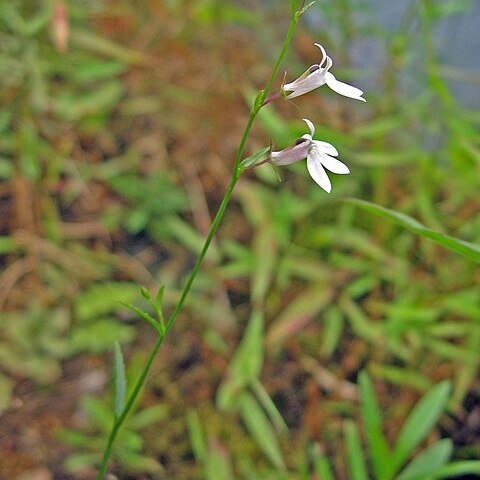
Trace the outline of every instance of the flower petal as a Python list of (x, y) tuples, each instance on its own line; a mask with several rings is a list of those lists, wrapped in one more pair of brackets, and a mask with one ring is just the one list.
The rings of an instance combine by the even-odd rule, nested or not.
[(327, 142), (321, 141), (314, 141), (314, 143), (318, 148), (320, 152), (335, 156), (338, 156), (338, 152), (334, 146)]
[(324, 153), (325, 154), (321, 154), (321, 163), (325, 168), (333, 173), (338, 174), (349, 174), (350, 172), (349, 168), (345, 164), (338, 160)]
[(310, 175), (315, 182), (323, 189), (330, 194), (331, 188), (331, 183), (329, 179), (327, 174), (322, 165), (317, 159), (315, 154), (313, 154), (313, 151), (310, 151), (307, 157), (307, 168)]
[(327, 56), (326, 52), (323, 46), (317, 43), (315, 43), (315, 47), (316, 46), (321, 50), (322, 54), (322, 59), (319, 63), (320, 68), (326, 59), (327, 57)]
[(312, 138), (315, 132), (315, 127), (313, 123), (309, 120), (304, 118), (303, 121), (305, 121), (310, 130), (311, 134)]
[(325, 83), (333, 90), (337, 93), (347, 97), (363, 101), (365, 102), (365, 99), (361, 97), (364, 92), (357, 88), (342, 82), (338, 81), (330, 72), (325, 72)]
[(276, 165), (287, 165), (305, 159), (311, 147), (311, 142), (308, 138), (306, 140), (292, 147), (289, 147), (282, 150), (281, 151), (271, 152), (272, 163)]

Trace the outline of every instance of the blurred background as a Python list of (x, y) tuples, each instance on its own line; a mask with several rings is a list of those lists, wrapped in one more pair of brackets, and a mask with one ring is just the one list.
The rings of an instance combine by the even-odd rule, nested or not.
[[(334, 61), (335, 77), (365, 90), (366, 105), (337, 95), (325, 87), (290, 102), (277, 101), (262, 110), (246, 148), (249, 155), (270, 143), (281, 149), (305, 133), (304, 117), (317, 124), (317, 138), (333, 143), (352, 174), (333, 177), (333, 194), (327, 195), (310, 180), (304, 162), (280, 170), (281, 181), (268, 165), (244, 175), (183, 312), (156, 360), (142, 398), (116, 444), (111, 470), (119, 479), (309, 479), (354, 478), (351, 454), (357, 444), (364, 450), (369, 470), (374, 457), (366, 442), (366, 413), (361, 403), (373, 384), (388, 443), (393, 446), (413, 406), (443, 379), (451, 382), (449, 401), (421, 447), (448, 438), (454, 460), (480, 459), (479, 355), (480, 335), (480, 273), (476, 263), (342, 200), (353, 196), (408, 214), (431, 229), (472, 242), (480, 242), (480, 71), (478, 66), (480, 2), (459, 0), (319, 0), (302, 19), (275, 88), (281, 84), (284, 70), (291, 81), (319, 59), (314, 42), (323, 44)], [(288, 28), (290, 2), (250, 0), (4, 0), (0, 6), (0, 479), (93, 479), (111, 423), (113, 341), (121, 342), (130, 381), (137, 377), (152, 343), (152, 329), (119, 301), (149, 309), (138, 290), (143, 285), (153, 293), (164, 284), (167, 313), (173, 307), (229, 181), (235, 153), (254, 93), (264, 86)], [(359, 372), (368, 372), (369, 377), (358, 390)]]

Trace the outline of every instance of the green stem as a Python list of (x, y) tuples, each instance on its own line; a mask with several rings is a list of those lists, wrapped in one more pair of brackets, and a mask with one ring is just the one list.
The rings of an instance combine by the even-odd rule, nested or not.
[(224, 197), (215, 216), (203, 247), (186, 283), (179, 300), (166, 325), (165, 333), (168, 333), (172, 327), (183, 306), (187, 296), (195, 279), (202, 262), (206, 254), (216, 232), (227, 207), (234, 189), (239, 177), (236, 172), (233, 175)]
[(108, 439), (99, 470), (97, 480), (103, 480), (106, 473), (109, 459), (111, 455), (114, 443), (122, 426), (135, 403), (145, 382), (153, 361), (161, 346), (167, 334), (173, 326), (184, 305), (202, 262), (217, 231), (230, 200), (235, 186), (241, 174), (240, 163), (248, 137), (254, 121), (268, 94), (278, 73), (281, 64), (291, 42), (299, 16), (296, 12), (292, 15), (289, 28), (285, 38), (281, 52), (265, 88), (259, 95), (251, 111), (236, 153), (232, 177), (223, 199), (214, 218), (202, 249), (184, 287), (180, 298), (166, 324), (164, 334), (158, 337), (151, 350), (145, 365), (120, 415), (116, 418)]

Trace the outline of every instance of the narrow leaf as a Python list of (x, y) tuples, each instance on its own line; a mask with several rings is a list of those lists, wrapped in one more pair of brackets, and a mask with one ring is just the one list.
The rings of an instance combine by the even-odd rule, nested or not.
[(126, 392), (127, 386), (125, 372), (125, 368), (123, 356), (119, 342), (115, 342), (114, 347), (114, 376), (115, 392), (114, 411), (116, 416), (119, 416), (123, 410), (125, 405)]
[(361, 207), (370, 212), (386, 218), (411, 231), (414, 233), (429, 239), (438, 244), (477, 262), (480, 262), (480, 245), (462, 240), (427, 228), (412, 217), (396, 211), (382, 207), (373, 203), (357, 199), (347, 199), (348, 202)]
[(232, 362), (232, 375), (237, 375), (242, 378), (242, 383), (245, 385), (257, 379), (263, 364), (263, 349), (264, 323), (263, 312), (258, 311), (254, 311), (250, 319), (243, 338)]
[(397, 439), (392, 459), (393, 469), (396, 473), (404, 463), (413, 450), (421, 443), (432, 429), (444, 410), (448, 400), (450, 392), (450, 384), (447, 380), (438, 384), (425, 395), (414, 407), (408, 417)]
[(255, 164), (261, 160), (262, 161), (264, 156), (270, 153), (271, 149), (271, 147), (270, 146), (262, 149), (253, 154), (247, 158), (241, 161), (240, 166), (240, 167), (244, 169), (249, 167)]
[(136, 313), (142, 318), (152, 325), (158, 332), (162, 337), (164, 333), (162, 330), (162, 326), (152, 317), (146, 312), (135, 306), (129, 303), (125, 302), (122, 301), (121, 303)]
[(227, 449), (216, 440), (211, 442), (205, 462), (205, 480), (233, 480), (234, 478), (230, 457)]
[(192, 409), (187, 412), (186, 420), (190, 441), (194, 455), (197, 461), (204, 461), (206, 457), (207, 453), (207, 447), (204, 433), (197, 410)]
[(480, 460), (474, 460), (470, 461), (466, 460), (464, 461), (458, 461), (452, 462), (444, 466), (437, 471), (431, 478), (438, 479), (453, 478), (457, 478), (463, 475), (475, 475), (480, 478)]
[(354, 422), (350, 420), (346, 420), (344, 424), (344, 434), (346, 443), (347, 455), (347, 462), (349, 473), (349, 478), (352, 480), (368, 480), (368, 477), (365, 460), (359, 435)]
[(453, 451), (453, 445), (451, 439), (444, 439), (435, 443), (416, 457), (400, 474), (395, 480), (422, 480), (428, 478), (435, 473), (449, 461)]
[(383, 480), (391, 478), (390, 458), (391, 454), (385, 437), (382, 430), (382, 423), (380, 409), (378, 405), (373, 385), (371, 380), (366, 372), (362, 372), (359, 379), (361, 396), (361, 402), (362, 416), (365, 427), (366, 438), (374, 471), (376, 475), (377, 480)]
[(241, 416), (248, 430), (260, 448), (274, 466), (278, 469), (282, 470), (285, 468), (278, 442), (273, 429), (264, 412), (254, 398), (249, 393), (244, 393), (241, 398), (240, 402), (241, 412)]
[(251, 387), (256, 397), (269, 417), (278, 432), (288, 433), (288, 427), (280, 412), (266, 390), (258, 379), (256, 379), (251, 382)]
[(321, 450), (319, 446), (317, 445), (319, 451), (313, 453), (313, 463), (315, 472), (319, 480), (335, 480), (335, 477), (331, 467), (327, 458)]
[(231, 362), (227, 381), (221, 385), (218, 395), (218, 401), (220, 408), (231, 408), (235, 406), (238, 400), (238, 396), (244, 389), (249, 384), (257, 379), (260, 373), (263, 363), (263, 358), (264, 320), (262, 311), (255, 310), (252, 314), (244, 334), (244, 336)]

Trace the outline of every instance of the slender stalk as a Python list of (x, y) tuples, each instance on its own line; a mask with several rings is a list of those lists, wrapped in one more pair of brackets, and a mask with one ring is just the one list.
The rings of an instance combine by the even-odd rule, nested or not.
[(233, 176), (213, 221), (203, 247), (186, 283), (179, 300), (166, 325), (165, 333), (169, 332), (182, 308), (203, 260), (211, 243), (230, 200), (232, 194), (239, 177), (235, 172)]
[(262, 106), (268, 105), (268, 104), (277, 99), (281, 97), (281, 92), (277, 92), (265, 100), (262, 104)]
[(201, 251), (184, 287), (180, 298), (166, 324), (164, 334), (159, 336), (155, 342), (150, 352), (145, 365), (120, 415), (116, 418), (108, 439), (99, 470), (97, 480), (103, 480), (107, 470), (107, 465), (113, 449), (114, 443), (122, 426), (133, 407), (145, 382), (154, 359), (164, 341), (166, 335), (173, 326), (184, 305), (202, 262), (218, 229), (232, 195), (233, 191), (241, 173), (240, 164), (246, 143), (255, 118), (262, 107), (278, 73), (281, 64), (291, 42), (299, 16), (297, 12), (293, 12), (288, 30), (279, 56), (265, 88), (259, 95), (251, 110), (239, 145), (236, 153), (232, 177), (223, 199), (213, 220)]

